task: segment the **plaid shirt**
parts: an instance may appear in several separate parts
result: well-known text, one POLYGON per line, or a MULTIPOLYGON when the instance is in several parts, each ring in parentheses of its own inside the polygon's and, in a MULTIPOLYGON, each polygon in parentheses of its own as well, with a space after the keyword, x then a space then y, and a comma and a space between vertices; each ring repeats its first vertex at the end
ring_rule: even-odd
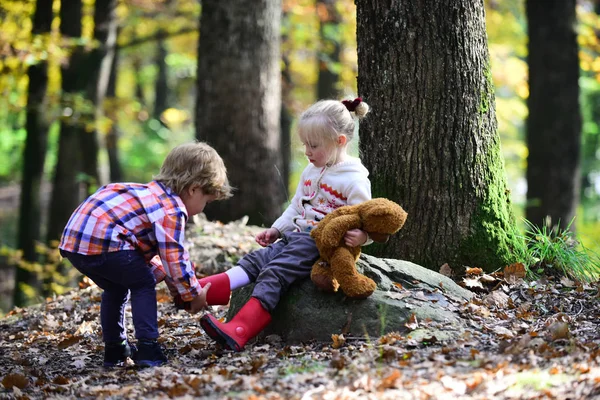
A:
POLYGON ((174 285, 184 301, 189 301, 196 297, 201 288, 195 275, 194 267, 184 246, 184 228, 188 217, 186 208, 179 196, 159 182, 153 181, 147 184, 127 183, 114 183, 101 188, 87 199, 75 210, 64 229, 59 248, 70 252, 87 255, 96 255, 107 252, 126 250, 138 250, 144 255, 158 282, 168 276, 170 285, 174 285))

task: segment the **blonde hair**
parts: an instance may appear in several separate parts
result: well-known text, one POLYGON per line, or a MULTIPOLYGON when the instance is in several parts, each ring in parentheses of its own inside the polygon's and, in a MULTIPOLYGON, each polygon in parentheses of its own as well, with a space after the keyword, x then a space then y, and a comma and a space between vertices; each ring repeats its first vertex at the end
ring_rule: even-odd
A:
POLYGON ((215 149, 203 142, 193 142, 179 145, 172 149, 165 159, 160 170, 159 174, 154 177, 154 180, 158 181, 169 187, 180 196, 189 187, 195 185, 199 186, 205 195, 215 195, 217 200, 222 200, 232 196, 232 189, 229 185, 226 168, 222 159, 215 149))
MULTIPOLYGON (((355 119, 345 105, 341 101, 333 100, 321 100, 314 104, 301 114, 298 125, 298 131, 301 141, 312 144, 323 144, 334 146, 337 140, 340 135, 345 135, 348 142, 353 139, 356 124, 355 119)), ((361 101, 356 107, 354 113, 358 119, 364 118, 369 111, 369 107, 367 103, 361 101)))

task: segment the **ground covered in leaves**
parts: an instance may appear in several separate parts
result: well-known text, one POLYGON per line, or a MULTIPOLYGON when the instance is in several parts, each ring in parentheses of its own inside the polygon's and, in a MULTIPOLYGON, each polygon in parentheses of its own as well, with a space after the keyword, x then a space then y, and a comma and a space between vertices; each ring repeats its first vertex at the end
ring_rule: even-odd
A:
MULTIPOLYGON (((25 309, 15 309, 0 321, 0 399, 68 398, 155 399, 161 398, 258 399, 581 399, 600 398, 600 285, 581 285, 563 278, 527 282, 500 274, 492 277, 472 270, 464 283, 477 292, 471 302, 455 305, 466 324, 465 334, 454 342, 443 342, 431 337, 418 341, 410 337, 410 330, 428 327, 429 321, 407 320, 407 332, 369 338, 353 332, 333 336, 328 343, 308 342, 290 346, 271 336, 239 353, 219 349, 205 336, 199 326, 199 318, 174 309, 162 283, 158 295, 161 339, 170 361, 167 366, 145 369, 131 366, 107 370, 102 367, 103 348, 99 323, 100 291, 95 286, 85 287, 25 309)), ((192 256, 209 274, 227 266, 253 247, 252 238, 256 230, 241 222, 227 225, 202 223, 190 240, 196 244, 192 256)), ((208 310, 223 318, 228 307, 214 307, 208 310)))

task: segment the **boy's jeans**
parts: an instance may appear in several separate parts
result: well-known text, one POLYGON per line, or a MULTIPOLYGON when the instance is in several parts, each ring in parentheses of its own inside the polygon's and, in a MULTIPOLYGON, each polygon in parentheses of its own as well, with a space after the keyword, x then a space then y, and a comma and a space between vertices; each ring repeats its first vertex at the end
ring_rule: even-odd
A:
POLYGON ((156 288, 156 280, 144 258, 138 251, 130 250, 104 253, 99 255, 83 255, 60 250, 61 255, 69 260, 74 267, 93 281, 103 290, 101 304, 101 323, 104 342, 110 342, 121 341, 127 338, 125 326, 125 307, 131 293, 131 307, 136 339, 158 339, 156 288))

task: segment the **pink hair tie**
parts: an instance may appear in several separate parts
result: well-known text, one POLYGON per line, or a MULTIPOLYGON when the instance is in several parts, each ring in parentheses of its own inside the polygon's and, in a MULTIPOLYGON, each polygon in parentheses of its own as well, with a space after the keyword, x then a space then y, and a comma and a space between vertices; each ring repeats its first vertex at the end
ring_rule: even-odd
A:
POLYGON ((354 101, 347 100, 343 100, 342 102, 344 105, 350 112, 354 112, 355 111, 357 106, 362 102, 362 98, 358 97, 353 100, 354 101))

